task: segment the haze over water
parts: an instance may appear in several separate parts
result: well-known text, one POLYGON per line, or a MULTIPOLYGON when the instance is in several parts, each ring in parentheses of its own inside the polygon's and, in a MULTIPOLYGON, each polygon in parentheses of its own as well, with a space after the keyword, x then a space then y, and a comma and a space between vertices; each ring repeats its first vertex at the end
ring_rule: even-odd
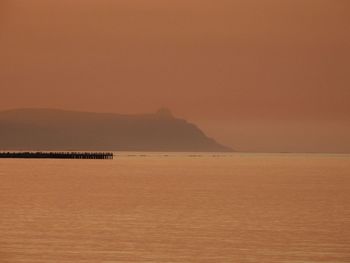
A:
POLYGON ((0 263, 26 262, 33 263, 74 262, 78 263, 113 262, 287 262, 299 263, 312 262, 343 263, 350 262, 350 155, 325 155, 229 154, 225 155, 209 154, 152 154, 122 153, 114 161, 77 160, 0 160, 0 263))

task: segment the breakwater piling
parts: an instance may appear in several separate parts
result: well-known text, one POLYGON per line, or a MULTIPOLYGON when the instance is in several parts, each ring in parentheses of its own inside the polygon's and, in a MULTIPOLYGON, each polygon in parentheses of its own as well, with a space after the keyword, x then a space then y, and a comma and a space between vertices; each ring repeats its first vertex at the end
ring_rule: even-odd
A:
POLYGON ((114 156, 113 153, 107 152, 0 152, 0 158, 12 158, 33 159, 101 159, 113 159, 114 156))

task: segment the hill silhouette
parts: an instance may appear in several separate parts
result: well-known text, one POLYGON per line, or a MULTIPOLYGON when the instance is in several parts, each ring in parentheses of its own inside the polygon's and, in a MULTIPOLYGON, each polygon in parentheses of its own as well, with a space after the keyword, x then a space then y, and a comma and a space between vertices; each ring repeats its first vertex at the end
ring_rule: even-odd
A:
POLYGON ((50 109, 18 109, 0 112, 0 150, 87 150, 140 151, 230 151, 231 149, 220 144, 205 135, 199 128, 183 119, 175 118, 168 109, 161 109, 153 114, 127 115, 104 113, 97 113, 70 111, 50 109))

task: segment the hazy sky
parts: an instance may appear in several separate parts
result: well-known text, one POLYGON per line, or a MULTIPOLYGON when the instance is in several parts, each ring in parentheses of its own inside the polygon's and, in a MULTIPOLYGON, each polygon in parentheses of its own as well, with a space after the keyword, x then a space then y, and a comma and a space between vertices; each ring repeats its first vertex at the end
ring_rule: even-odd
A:
POLYGON ((176 115, 197 123, 213 137, 240 150, 279 151, 350 151, 350 0, 128 0, 0 0, 0 109, 31 107, 48 107, 106 112, 130 113, 151 112, 162 106, 170 107, 176 115))

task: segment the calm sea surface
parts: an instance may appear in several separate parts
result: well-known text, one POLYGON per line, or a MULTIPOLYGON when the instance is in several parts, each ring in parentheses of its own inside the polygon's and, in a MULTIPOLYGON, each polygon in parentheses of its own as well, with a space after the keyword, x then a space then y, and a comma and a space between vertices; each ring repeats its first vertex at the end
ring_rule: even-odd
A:
POLYGON ((210 154, 142 154, 124 153, 114 160, 12 160, 0 159, 0 263, 21 262, 32 263, 72 262, 76 263, 153 262, 284 262, 304 263, 309 262, 350 263, 350 155, 275 155, 241 154, 220 155, 210 154))

